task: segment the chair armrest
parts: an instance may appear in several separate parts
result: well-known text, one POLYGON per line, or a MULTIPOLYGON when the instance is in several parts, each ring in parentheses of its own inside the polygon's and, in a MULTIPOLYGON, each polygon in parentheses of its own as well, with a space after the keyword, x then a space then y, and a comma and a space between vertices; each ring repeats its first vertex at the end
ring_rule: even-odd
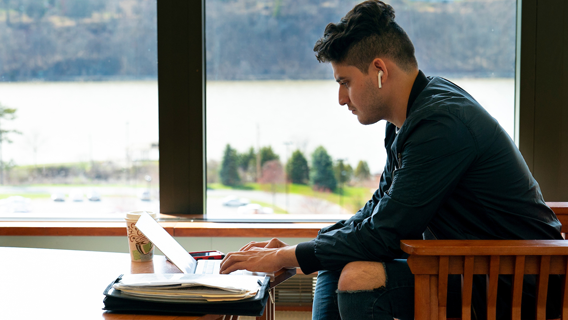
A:
POLYGON ((460 256, 483 255, 565 255, 568 249, 568 241, 562 240, 401 240, 401 249, 408 254, 412 255, 429 256, 460 256))

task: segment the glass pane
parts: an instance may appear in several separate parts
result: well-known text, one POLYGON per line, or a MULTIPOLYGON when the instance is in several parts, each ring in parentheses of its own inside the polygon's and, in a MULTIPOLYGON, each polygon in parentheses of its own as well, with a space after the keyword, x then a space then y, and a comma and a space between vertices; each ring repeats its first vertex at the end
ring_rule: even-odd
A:
MULTIPOLYGON (((209 217, 248 218, 336 219, 354 214, 370 197, 376 188, 385 163, 384 138, 384 122, 364 127, 343 107, 338 104, 338 87, 329 64, 318 64, 312 49, 329 22, 338 22, 358 1, 296 1, 208 0, 206 4, 207 110, 207 154, 208 170, 207 213, 209 217), (315 188, 308 173, 323 172, 336 182, 332 189, 315 188)), ((415 45, 420 69, 427 75, 447 77, 470 92, 504 127, 513 136, 516 1, 512 0, 420 1, 394 0, 389 2, 396 11, 396 20, 406 31, 415 45)))
POLYGON ((3 216, 20 218, 31 217, 99 218, 120 217, 119 213, 139 209, 159 211, 157 53, 156 0, 21 0, 17 1, 3 1, 0 5, 0 75, 0 127, 2 131, 0 183, 0 211, 3 216))

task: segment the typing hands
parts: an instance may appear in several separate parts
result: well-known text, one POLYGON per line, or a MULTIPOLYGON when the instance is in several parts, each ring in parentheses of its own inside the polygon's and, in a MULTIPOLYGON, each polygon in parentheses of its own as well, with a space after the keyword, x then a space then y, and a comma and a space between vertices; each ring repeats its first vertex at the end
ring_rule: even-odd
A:
POLYGON ((297 267, 298 263, 295 256, 295 246, 290 246, 276 238, 261 242, 251 242, 241 248, 240 251, 228 253, 221 263, 220 273, 227 274, 237 270, 246 270, 254 272, 262 272, 271 273, 279 270, 285 267, 297 267))

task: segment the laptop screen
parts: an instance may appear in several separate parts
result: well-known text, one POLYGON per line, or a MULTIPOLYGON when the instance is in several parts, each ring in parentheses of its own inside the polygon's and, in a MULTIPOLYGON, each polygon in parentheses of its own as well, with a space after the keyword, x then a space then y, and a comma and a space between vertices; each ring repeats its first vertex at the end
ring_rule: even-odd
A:
POLYGON ((147 213, 143 212, 136 224, 136 226, 157 248, 161 250, 164 255, 177 267, 184 273, 189 274, 195 273, 196 266, 197 262, 175 239, 147 213))

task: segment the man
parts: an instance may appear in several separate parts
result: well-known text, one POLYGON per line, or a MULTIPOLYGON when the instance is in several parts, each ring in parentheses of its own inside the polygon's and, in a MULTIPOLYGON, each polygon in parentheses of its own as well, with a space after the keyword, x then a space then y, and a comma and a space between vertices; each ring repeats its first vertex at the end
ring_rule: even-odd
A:
MULTIPOLYGON (((247 245, 238 252, 228 254, 222 265, 222 272, 227 273, 237 269, 272 272, 284 267, 301 267, 306 274, 319 270, 313 312, 313 319, 371 319, 413 318, 414 281, 400 247, 401 239, 552 239, 562 239, 559 222, 543 200, 540 190, 520 153, 505 131, 468 93, 446 79, 426 76, 418 69, 412 42, 394 20, 394 9, 389 5, 377 0, 364 2, 356 6, 338 24, 330 23, 314 49, 319 62, 330 62, 339 86, 339 103, 347 107, 364 126, 383 120, 387 120, 385 144, 387 159, 379 187, 369 202, 351 218, 321 230, 316 239, 290 247, 276 239, 247 245)), ((504 277, 500 280, 499 305, 498 312, 500 317, 507 314, 503 306, 507 305, 509 280, 504 277)), ((485 314, 477 302, 482 299, 483 283, 476 283, 474 297, 474 316, 481 319, 485 314)), ((532 304, 533 294, 526 289, 522 304, 532 304)), ((450 294, 449 308, 458 305, 451 300, 456 295, 450 294)), ((450 279, 452 289, 459 291, 453 283, 455 279, 450 279)), ((527 278, 527 288, 533 281, 527 278)))

